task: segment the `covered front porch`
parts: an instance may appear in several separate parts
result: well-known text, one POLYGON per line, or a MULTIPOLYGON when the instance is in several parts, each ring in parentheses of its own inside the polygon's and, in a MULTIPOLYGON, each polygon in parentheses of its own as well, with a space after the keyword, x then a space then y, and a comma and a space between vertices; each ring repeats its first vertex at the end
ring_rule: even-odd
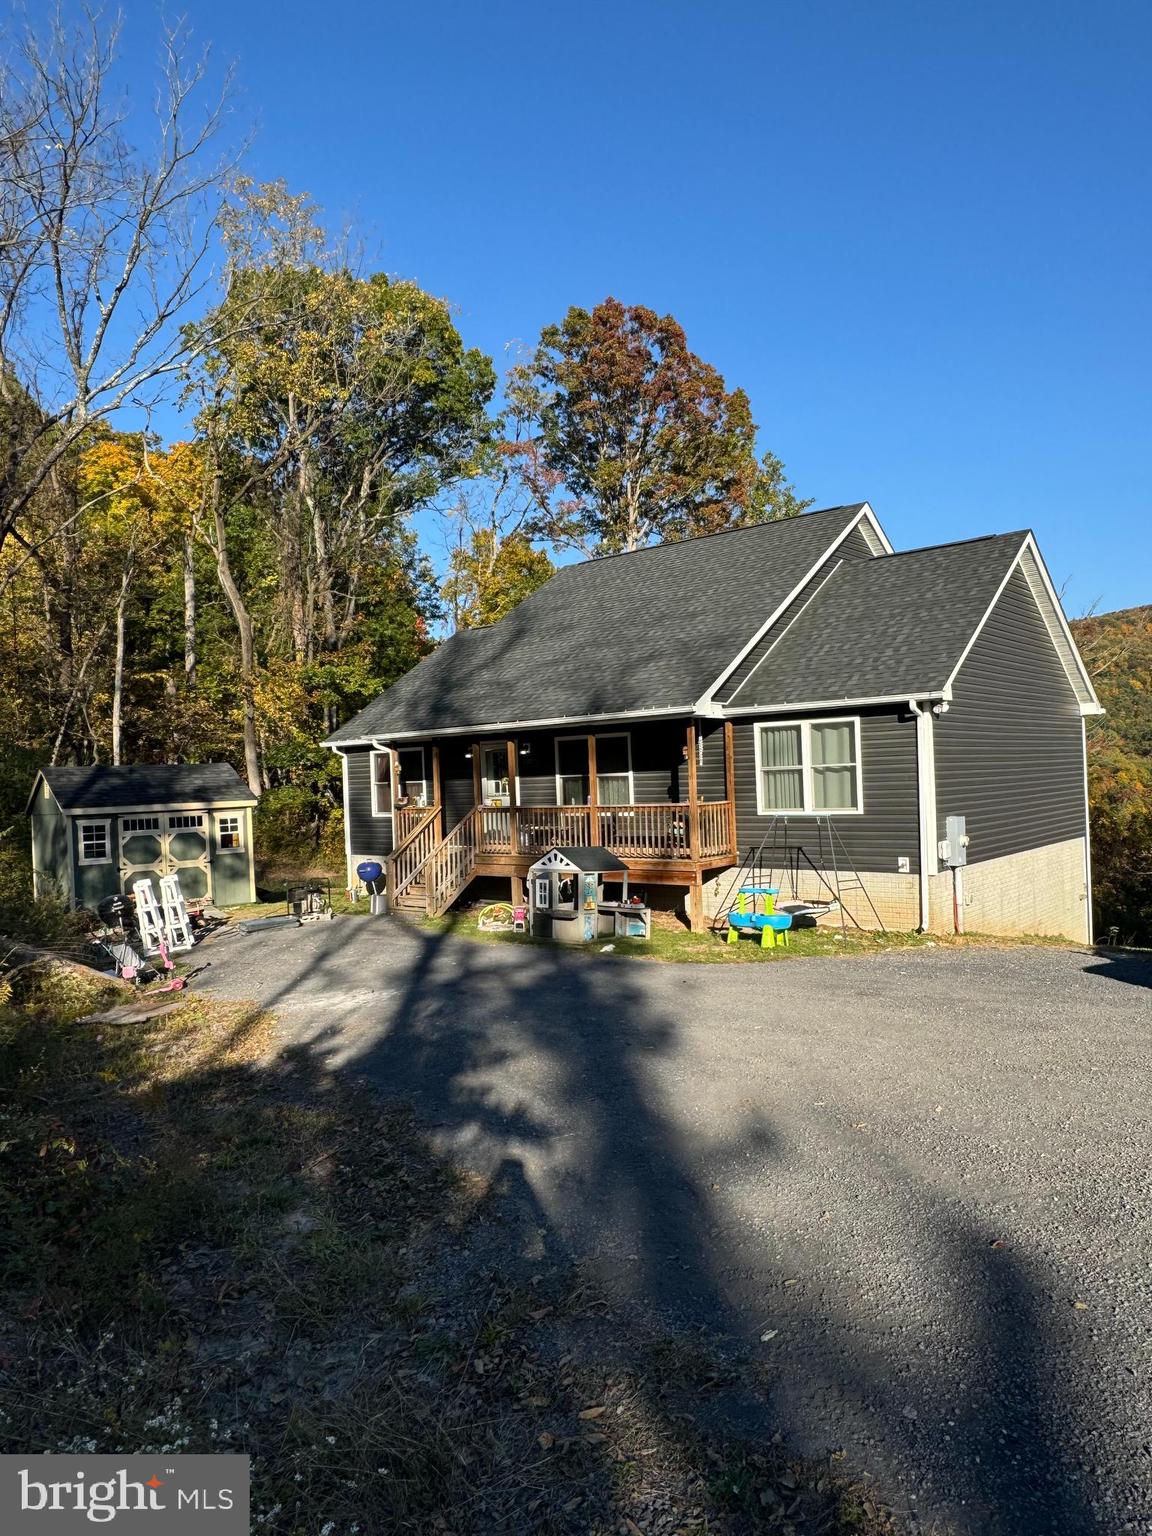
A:
POLYGON ((657 720, 583 731, 534 732, 508 739, 440 740, 391 748, 384 768, 394 791, 394 846, 386 866, 390 905, 438 914, 478 875, 508 875, 519 900, 517 884, 533 861, 553 846, 604 847, 626 861, 631 875, 653 882, 687 887, 692 920, 702 922, 701 885, 705 869, 733 863, 736 855, 732 728, 720 722, 657 720))

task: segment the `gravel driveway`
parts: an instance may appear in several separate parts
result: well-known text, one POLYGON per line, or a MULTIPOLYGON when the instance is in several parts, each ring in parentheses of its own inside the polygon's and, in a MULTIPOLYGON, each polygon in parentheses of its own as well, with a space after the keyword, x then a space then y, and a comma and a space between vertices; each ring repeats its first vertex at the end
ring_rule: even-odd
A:
POLYGON ((1152 1531, 1152 1277, 1148 1156, 1152 1146, 1152 966, 1065 949, 921 949, 872 958, 683 967, 473 943, 377 920, 346 919, 318 927, 212 940, 206 990, 258 999, 278 1013, 284 1044, 304 1042, 333 1069, 348 1069, 413 1102, 455 1159, 524 1176, 553 1239, 590 1266, 621 1300, 687 1329, 701 1324, 758 1352, 785 1440, 811 1453, 841 1445, 923 1527, 980 1536, 1053 1536, 1152 1531))

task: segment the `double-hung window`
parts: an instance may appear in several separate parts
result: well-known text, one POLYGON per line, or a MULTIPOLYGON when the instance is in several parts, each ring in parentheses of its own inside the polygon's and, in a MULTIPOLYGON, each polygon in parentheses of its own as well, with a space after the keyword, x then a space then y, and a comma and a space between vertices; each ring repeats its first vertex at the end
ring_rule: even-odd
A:
POLYGON ((758 812, 763 815, 859 813, 862 807, 858 718, 796 722, 760 723, 755 726, 758 812))
POLYGON ((372 814, 377 817, 391 815, 393 810, 392 789, 392 753, 387 750, 372 751, 370 758, 372 782, 372 814))
MULTIPOLYGON (((631 804, 634 800, 631 758, 630 733, 603 733, 595 736, 597 799, 600 805, 606 806, 631 804)), ((587 805, 590 795, 590 783, 587 735, 556 738, 556 772, 557 804, 573 806, 587 805)))
POLYGON ((82 865, 99 864, 111 862, 110 842, 110 823, 104 819, 99 821, 83 821, 79 823, 79 861, 82 865))

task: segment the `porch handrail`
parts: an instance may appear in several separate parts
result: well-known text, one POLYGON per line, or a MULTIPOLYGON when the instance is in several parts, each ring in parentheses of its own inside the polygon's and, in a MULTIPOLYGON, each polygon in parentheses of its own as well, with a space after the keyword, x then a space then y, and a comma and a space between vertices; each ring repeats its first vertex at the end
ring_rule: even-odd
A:
POLYGON ((474 807, 432 850, 423 863, 425 892, 425 910, 430 917, 439 916, 445 911, 471 878, 477 861, 477 844, 479 832, 479 808, 474 807))
POLYGON ((422 819, 405 836, 385 861, 387 894, 390 905, 412 884, 437 842, 437 828, 440 809, 439 805, 425 808, 422 819))

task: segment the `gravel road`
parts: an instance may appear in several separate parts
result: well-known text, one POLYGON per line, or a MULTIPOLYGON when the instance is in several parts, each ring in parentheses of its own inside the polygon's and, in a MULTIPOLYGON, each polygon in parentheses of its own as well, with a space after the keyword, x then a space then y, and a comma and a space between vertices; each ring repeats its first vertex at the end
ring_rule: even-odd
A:
POLYGON ((688 1329, 702 1326, 759 1354, 784 1438, 811 1453, 842 1446, 849 1464, 871 1472, 915 1528, 974 1536, 1081 1536, 1152 1531, 1152 1238, 1148 1165, 1152 1142, 1152 965, 1060 948, 919 949, 867 959, 799 960, 776 965, 678 966, 479 944, 381 921, 343 919, 324 926, 210 940, 205 990, 258 1000, 278 1013, 283 1046, 304 1045, 325 1069, 351 1071, 414 1103, 445 1149, 480 1170, 513 1169, 527 1181, 551 1238, 592 1268, 620 1301, 688 1329))

